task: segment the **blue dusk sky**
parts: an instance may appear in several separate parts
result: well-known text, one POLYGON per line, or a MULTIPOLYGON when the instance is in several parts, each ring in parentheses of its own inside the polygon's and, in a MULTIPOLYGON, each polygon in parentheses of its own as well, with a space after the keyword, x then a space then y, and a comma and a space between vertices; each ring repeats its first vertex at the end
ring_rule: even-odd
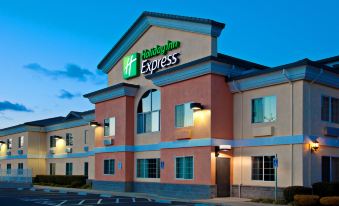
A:
POLYGON ((16 125, 24 122, 57 116, 64 116, 70 111, 82 111, 95 108, 88 100, 81 95, 107 86, 107 76, 99 72, 96 67, 99 62, 127 30, 143 11, 150 11, 212 19, 227 24, 218 41, 218 50, 222 53, 269 66, 275 66, 292 62, 304 58, 316 60, 339 54, 339 0, 279 0, 274 1, 264 0, 230 0, 218 1, 178 0, 162 1, 158 0, 90 1, 82 0, 34 1, 0 0, 0 128, 16 125))

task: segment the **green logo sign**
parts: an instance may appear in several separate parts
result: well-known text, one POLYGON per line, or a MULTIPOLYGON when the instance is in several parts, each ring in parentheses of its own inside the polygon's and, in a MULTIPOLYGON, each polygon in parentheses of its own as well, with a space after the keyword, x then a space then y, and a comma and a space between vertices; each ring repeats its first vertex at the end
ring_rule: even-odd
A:
POLYGON ((128 79, 133 78, 139 76, 140 72, 140 54, 138 53, 134 53, 128 56, 125 56, 123 59, 123 78, 127 80, 128 79))

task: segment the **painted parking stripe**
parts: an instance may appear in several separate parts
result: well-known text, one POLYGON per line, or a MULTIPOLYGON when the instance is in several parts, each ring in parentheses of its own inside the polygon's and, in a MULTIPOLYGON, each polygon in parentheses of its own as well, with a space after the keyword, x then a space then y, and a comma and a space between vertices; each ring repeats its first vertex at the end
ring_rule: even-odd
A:
POLYGON ((60 203, 54 206, 60 206, 67 202, 67 200, 65 200, 60 203))
POLYGON ((97 203, 97 204, 101 204, 102 200, 103 199, 99 199, 97 203))
POLYGON ((132 198, 132 202, 135 202, 135 198, 132 198))
POLYGON ((119 203, 120 202, 118 197, 116 200, 116 203, 119 203))
POLYGON ((82 205, 86 200, 81 200, 78 204, 78 205, 82 205))
POLYGON ((36 191, 36 189, 34 188, 30 188, 30 191, 36 191))

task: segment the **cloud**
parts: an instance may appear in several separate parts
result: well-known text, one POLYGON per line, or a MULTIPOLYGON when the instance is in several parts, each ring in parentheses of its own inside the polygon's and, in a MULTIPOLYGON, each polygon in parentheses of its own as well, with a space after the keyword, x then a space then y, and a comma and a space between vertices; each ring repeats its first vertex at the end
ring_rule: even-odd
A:
POLYGON ((25 112, 33 112, 33 110, 29 109, 25 106, 21 104, 17 103, 12 103, 8 101, 4 101, 0 102, 0 111, 10 110, 14 111, 25 112))
POLYGON ((58 95, 58 98, 63 99, 72 99, 76 97, 78 97, 81 95, 77 93, 72 94, 72 93, 66 90, 62 89, 61 91, 60 89, 60 95, 58 95))
POLYGON ((37 63, 32 63, 30 64, 24 65, 24 68, 29 70, 34 71, 43 75, 53 78, 53 79, 64 78, 74 79, 83 82, 85 82, 89 80, 93 80, 97 79, 94 77, 98 76, 102 76, 98 74, 97 75, 85 68, 81 68, 81 67, 75 64, 67 64, 63 70, 52 70, 44 67, 37 63))

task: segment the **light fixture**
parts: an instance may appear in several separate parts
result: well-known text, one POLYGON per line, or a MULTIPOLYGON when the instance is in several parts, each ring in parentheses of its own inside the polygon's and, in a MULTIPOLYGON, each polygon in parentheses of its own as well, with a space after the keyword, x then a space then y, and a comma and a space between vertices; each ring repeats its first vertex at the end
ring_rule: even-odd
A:
POLYGON ((219 145, 221 146, 216 146, 215 149, 215 157, 218 157, 220 154, 220 152, 226 152, 230 150, 231 150, 231 145, 219 145))
POLYGON ((310 143, 311 151, 316 152, 319 148, 319 142, 316 140, 310 143))
POLYGON ((190 108, 195 111, 203 109, 203 107, 201 103, 200 103, 192 102, 194 103, 190 103, 190 108))
POLYGON ((5 144, 5 142, 1 140, 0 139, 0 144, 5 144))
POLYGON ((57 135, 51 136, 55 139, 62 139, 62 137, 57 135))
POLYGON ((91 121, 90 124, 91 127, 96 127, 101 125, 99 123, 95 121, 91 121))

